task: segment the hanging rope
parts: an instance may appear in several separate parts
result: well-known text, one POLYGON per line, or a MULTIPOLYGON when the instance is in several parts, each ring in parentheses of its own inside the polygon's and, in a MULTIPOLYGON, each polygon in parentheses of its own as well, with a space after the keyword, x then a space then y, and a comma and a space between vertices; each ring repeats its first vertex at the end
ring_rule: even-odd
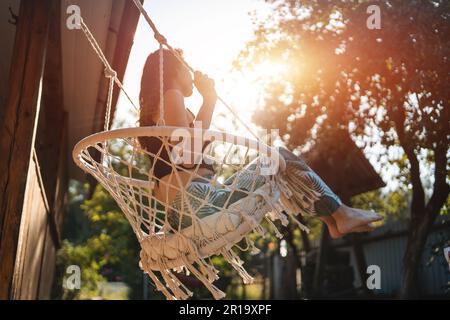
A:
MULTIPOLYGON (((187 68, 194 74, 195 71, 183 58, 175 49, 168 44, 167 40, 158 30, 156 26, 151 19, 139 0, 133 0, 136 6, 147 22, 152 30, 154 34, 155 39, 159 42, 160 46, 164 46, 187 68)), ((260 140, 259 136, 247 125, 247 123, 240 118, 235 110, 218 95, 218 99, 250 133, 255 137, 259 142, 260 140)))
POLYGON ((163 126, 165 125, 165 119, 164 121, 165 116, 164 111, 164 53, 163 46, 164 45, 160 44, 159 55, 159 86, 160 90, 159 95, 160 93, 159 102, 159 119, 157 124, 163 126))
POLYGON ((109 129, 110 120, 112 105, 112 101, 114 86, 114 82, 117 75, 114 71, 111 74, 110 72, 105 70, 105 74, 108 79, 109 77, 109 83, 106 109, 104 125, 104 131, 108 131, 109 129))

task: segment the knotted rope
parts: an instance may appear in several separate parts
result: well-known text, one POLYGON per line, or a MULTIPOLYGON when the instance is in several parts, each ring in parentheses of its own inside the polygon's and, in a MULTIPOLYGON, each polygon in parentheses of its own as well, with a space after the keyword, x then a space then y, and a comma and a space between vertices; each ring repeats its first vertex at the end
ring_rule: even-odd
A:
POLYGON ((164 45, 160 44, 159 53, 159 96, 160 94, 159 101, 159 119, 157 123, 157 125, 165 126, 163 125, 165 125, 164 102, 164 53, 163 46, 164 45))

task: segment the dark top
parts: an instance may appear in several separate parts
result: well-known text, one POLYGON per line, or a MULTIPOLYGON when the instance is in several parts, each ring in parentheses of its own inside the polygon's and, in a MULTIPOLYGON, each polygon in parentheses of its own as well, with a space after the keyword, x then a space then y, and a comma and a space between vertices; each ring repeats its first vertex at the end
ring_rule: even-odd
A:
MULTIPOLYGON (((162 144, 162 142, 159 137, 139 137, 138 139, 140 144, 142 148, 151 153, 150 158, 153 164, 156 155, 160 152, 159 157, 164 160, 170 163, 171 161, 168 153, 165 147, 162 148, 161 153, 160 151, 162 144)), ((172 173, 172 167, 167 163, 163 161, 158 158, 154 164, 154 171, 153 173, 156 178, 160 179, 169 174, 172 173)), ((202 163, 196 164, 191 168, 186 167, 180 164, 176 166, 190 170, 196 168, 197 165, 201 168, 206 168, 213 171, 213 166, 209 164, 204 163, 202 159, 202 163)), ((207 141, 203 146, 202 152, 210 142, 207 141)), ((155 123, 148 124, 152 126, 156 124, 155 123)), ((169 151, 172 149, 171 147, 169 151)))

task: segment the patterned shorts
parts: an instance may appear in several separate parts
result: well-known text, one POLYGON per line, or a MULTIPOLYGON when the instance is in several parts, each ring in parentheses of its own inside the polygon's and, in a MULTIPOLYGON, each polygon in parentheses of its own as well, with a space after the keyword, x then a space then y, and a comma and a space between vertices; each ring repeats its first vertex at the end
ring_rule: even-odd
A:
MULTIPOLYGON (((185 188, 183 197, 180 191, 174 199, 172 206, 179 212, 192 212, 200 219, 218 212, 239 200, 245 198, 249 192, 254 191, 266 183, 268 176, 263 176, 257 173, 255 164, 250 164, 241 171, 236 173, 230 177, 222 184, 214 185, 210 182, 213 176, 206 176, 205 179, 199 178, 192 180, 185 188)), ((286 160, 286 171, 282 174, 287 183, 295 186, 301 184, 309 188, 319 194, 318 200, 314 201, 314 208, 310 209, 311 215, 320 216, 326 216, 330 215, 336 211, 342 203, 338 196, 333 192, 314 171, 309 168, 303 160, 288 151, 283 149, 282 153, 286 160), (290 153, 286 157, 286 152, 290 153)), ((180 227, 179 215, 174 209, 168 212, 168 220, 171 226, 175 229, 184 228, 192 224, 192 222, 189 214, 183 214, 180 227)), ((295 199, 300 206, 302 202, 301 199, 295 199)), ((293 197, 301 197, 301 195, 296 195, 293 197)))

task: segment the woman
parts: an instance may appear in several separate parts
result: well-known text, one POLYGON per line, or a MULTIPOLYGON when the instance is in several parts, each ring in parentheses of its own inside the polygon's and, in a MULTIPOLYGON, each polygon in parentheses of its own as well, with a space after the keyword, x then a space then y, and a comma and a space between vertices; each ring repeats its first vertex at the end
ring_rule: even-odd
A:
MULTIPOLYGON (((209 128, 217 98, 213 80, 199 72, 195 72, 193 80, 188 69, 168 50, 164 50, 164 121, 166 126, 185 127, 191 127, 194 121, 201 123, 203 129, 209 128), (194 85, 203 98, 203 103, 196 116, 185 107, 184 98, 192 95, 194 85)), ((286 176, 288 183, 306 185, 321 195, 314 203, 314 214, 327 225, 331 237, 338 238, 350 232, 365 232, 374 230, 372 223, 383 218, 376 213, 346 206, 341 201, 319 177, 297 156, 285 149, 280 149, 280 153, 285 159, 287 166, 287 170, 290 174, 286 176)), ((218 189, 210 185, 207 180, 200 177, 210 177, 214 175, 213 167, 205 163, 200 164, 197 173, 200 178, 190 181, 191 173, 180 170, 175 174, 172 166, 168 162, 157 160, 154 165, 154 174, 158 181, 155 191, 155 197, 164 203, 172 203, 174 208, 178 210, 183 206, 179 190, 180 181, 188 193, 209 201, 211 206, 191 201, 190 205, 200 209, 197 214, 200 218, 216 212, 218 207, 231 204, 249 194, 243 192, 231 193, 225 188, 218 189)), ((140 120, 140 126, 154 126, 160 117, 159 110, 159 50, 149 55, 144 68, 141 82, 140 103, 141 107, 140 120)), ((157 154, 159 150, 163 150, 160 155, 163 160, 170 161, 166 150, 161 148, 162 143, 158 138, 150 137, 140 137, 140 145, 152 154, 157 154)), ((238 178, 238 185, 243 190, 248 189, 248 179, 242 179, 238 172, 224 183, 226 185, 238 178)), ((175 228, 180 225, 177 215, 171 215, 169 219, 170 224, 175 228)), ((183 220, 181 224, 186 227, 192 222, 183 220)), ((188 170, 190 166, 183 166, 188 170)))

